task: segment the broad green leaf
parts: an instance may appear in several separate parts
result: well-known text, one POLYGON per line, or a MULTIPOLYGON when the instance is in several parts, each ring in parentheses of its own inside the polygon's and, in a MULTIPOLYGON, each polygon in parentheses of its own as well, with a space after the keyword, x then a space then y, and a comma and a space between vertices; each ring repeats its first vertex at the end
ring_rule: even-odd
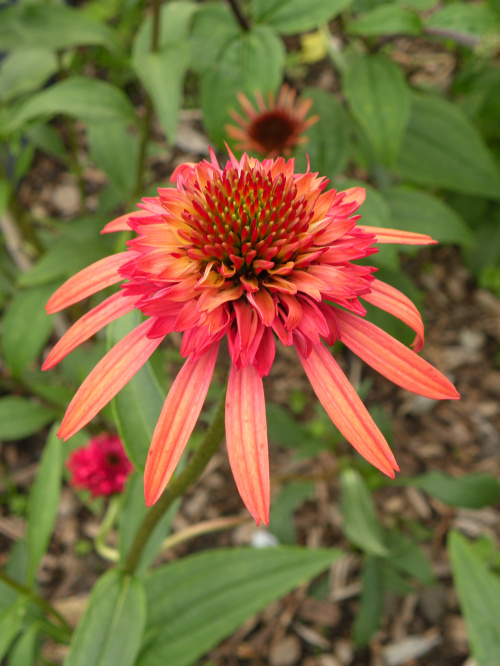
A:
MULTIPOLYGON (((164 47, 188 39, 190 26, 194 15, 199 9, 199 4, 186 0, 174 0, 165 4, 161 7, 160 24, 160 30, 158 40, 158 46, 160 50, 164 47)), ((153 23, 152 16, 147 16, 142 23, 135 36, 133 46, 133 59, 139 54, 146 54, 151 52, 153 23)))
POLYGON ((308 88, 302 94, 302 98, 308 98, 314 101, 309 115, 319 115, 319 120, 307 130, 306 135, 310 141, 297 153, 297 172, 303 172, 307 167, 306 153, 309 157, 312 171, 317 171, 322 176, 333 178, 343 171, 349 159, 349 133, 350 129, 348 117, 339 101, 328 92, 314 88, 308 88))
MULTIPOLYGON (((144 486, 142 474, 134 473, 128 481, 124 500, 120 514, 119 531, 119 543, 120 561, 124 563, 137 532, 147 512, 152 510, 146 507, 144 497, 144 486)), ((157 555, 163 541, 170 534, 170 526, 180 504, 180 499, 174 502, 158 523, 149 538, 147 543, 142 552, 140 560, 135 572, 136 577, 141 577, 157 555)))
POLYGON ((389 556, 384 562, 400 572, 418 581, 426 586, 432 586, 435 582, 435 578, 430 561, 419 546, 413 542, 401 532, 394 531, 386 535, 386 543, 391 552, 389 556))
POLYGON ((404 481, 405 485, 413 485, 423 490, 430 495, 451 506, 475 509, 493 505, 497 502, 500 496, 500 482, 493 476, 479 473, 469 474, 456 478, 439 471, 433 471, 404 481))
POLYGON ((60 5, 42 3, 38 4, 30 3, 24 5, 20 3, 16 6, 2 9, 2 19, 0 23, 0 50, 5 51, 19 50, 30 48, 42 48, 56 51, 62 49, 86 45, 102 45, 115 52, 120 50, 115 34, 110 28, 85 16, 81 11, 60 5))
MULTIPOLYGON (((149 362, 143 366, 117 395, 113 400, 112 407, 119 434, 130 459, 138 469, 143 470, 153 435, 165 398, 164 392, 158 383, 149 362)), ((140 323, 140 315, 134 311, 113 322, 109 327, 108 339, 110 347, 120 340, 140 323)))
POLYGON ((313 29, 319 25, 331 20, 350 5, 353 0, 254 0, 253 4, 256 20, 260 23, 264 23, 272 27, 282 34, 293 34, 313 29))
POLYGON ((463 192, 500 200, 500 172, 492 156, 475 127, 470 122, 457 106, 443 99, 423 94, 413 94, 412 105, 409 122, 398 160, 398 171, 404 178, 414 182, 432 187, 444 187, 454 191, 463 192))
POLYGON ((300 584, 311 579, 326 569, 342 555, 341 551, 330 549, 311 550, 295 547, 279 547, 262 549, 222 549, 195 554, 159 568, 148 577, 145 584, 147 597, 148 623, 144 645, 136 666, 155 666, 166 663, 170 666, 189 666, 236 629, 247 619, 300 584))
POLYGON ((136 117, 134 109, 123 91, 111 84, 101 80, 74 76, 60 82, 34 95, 23 104, 11 119, 11 123, 3 131, 12 131, 21 127, 30 120, 42 116, 51 116, 59 114, 63 114, 75 117, 86 122, 103 122, 136 123, 136 117))
POLYGON ((241 28, 236 21, 233 13, 229 6, 215 3, 204 3, 194 17, 190 42, 190 70, 200 73, 217 66, 221 61, 221 54, 231 41, 240 38, 241 28))
POLYGON ((31 491, 28 510, 28 523, 27 528, 28 550, 29 556, 27 582, 30 587, 33 583, 38 566, 42 556, 46 552, 57 517, 62 479, 62 468, 63 458, 62 449, 63 443, 56 437, 59 424, 55 424, 50 431, 45 448, 42 455, 36 479, 31 491))
POLYGON ((456 531, 450 531, 447 544, 454 580, 461 608, 465 618, 468 636, 473 656, 479 666, 497 666, 500 653, 500 624, 498 620, 500 616, 500 582, 497 576, 493 575, 473 551, 465 538, 456 531))
POLYGON ((133 66, 139 78, 151 97, 153 105, 166 136, 172 144, 175 140, 177 130, 178 116, 182 98, 184 76, 189 62, 189 48, 187 44, 179 41, 163 47, 160 51, 147 53, 137 52, 132 61, 133 66))
POLYGON ((237 93, 241 91, 251 97, 257 88, 266 93, 277 88, 282 79, 285 56, 285 50, 282 42, 272 29, 266 26, 257 26, 246 32, 240 31, 239 36, 227 43, 219 55, 219 62, 203 75, 201 82, 201 103, 205 127, 211 137, 217 144, 222 145, 225 137, 224 125, 230 121, 229 109, 237 105, 237 93))
POLYGON ((0 660, 2 660, 21 629, 22 623, 26 612, 27 602, 25 598, 21 598, 13 604, 14 605, 7 609, 2 613, 0 615, 0 660))
POLYGON ((69 654, 65 661, 65 666, 134 666, 141 643, 146 617, 146 608, 144 590, 141 583, 135 578, 127 576, 116 570, 111 570, 102 576, 94 587, 85 612, 71 641, 69 654))
POLYGON ((343 518, 342 529, 348 539, 362 550, 370 555, 387 556, 389 553, 384 540, 382 529, 377 517, 375 507, 369 491, 361 475, 355 469, 347 468, 341 472, 340 478, 341 488, 341 503, 343 518))
POLYGON ((33 624, 28 627, 18 639, 9 656, 9 666, 35 666, 36 654, 35 654, 39 628, 33 624))
POLYGON ((35 147, 48 154, 56 157, 66 163, 68 163, 68 153, 59 133, 50 125, 41 123, 31 125, 26 131, 25 134, 35 147))
POLYGON ((0 398, 0 440, 15 440, 22 439, 35 433, 54 419, 55 415, 53 411, 28 399, 14 396, 10 396, 0 398))
POLYGON ((266 406, 266 411, 268 430, 268 435, 270 440, 282 446, 296 448, 303 448, 309 437, 307 429, 300 423, 284 408, 274 403, 268 403, 266 406))
POLYGON ((357 647, 363 647, 368 644, 374 632, 379 628, 384 609, 384 599, 383 568, 380 558, 369 556, 363 567, 360 606, 353 627, 353 638, 357 647))
POLYGON ((421 233, 429 235, 440 243, 451 243, 463 246, 471 246, 474 242, 474 238, 463 219, 453 209, 436 197, 427 193, 400 187, 393 187, 383 191, 383 196, 389 207, 391 219, 389 226, 396 229, 421 233))
POLYGON ((57 71, 58 67, 55 53, 46 49, 32 48, 9 53, 2 62, 0 70, 0 100, 5 102, 19 95, 33 91, 40 87, 57 71))
POLYGON ((382 567, 383 585, 386 591, 391 592, 396 595, 405 596, 415 591, 415 586, 410 583, 405 577, 396 570, 387 565, 387 560, 382 560, 382 567))
POLYGON ((397 5, 387 4, 376 8, 368 12, 356 20, 349 23, 347 27, 347 32, 351 34, 371 36, 401 34, 408 35, 419 35, 422 30, 421 20, 418 15, 411 11, 397 5))
POLYGON ((107 255, 105 249, 100 243, 98 239, 91 241, 76 241, 71 238, 64 237, 59 240, 36 262, 31 270, 20 277, 19 284, 25 287, 32 287, 67 278, 107 255))
MULTIPOLYGON (((478 4, 463 2, 457 2, 457 3, 446 5, 433 12, 425 22, 426 32, 432 34, 434 29, 448 31, 468 35, 484 35, 491 32, 498 31, 500 24, 500 18, 484 3, 478 4)), ((445 32, 444 37, 450 36, 445 32)))
POLYGON ((352 112, 371 142, 378 156, 385 165, 392 165, 398 155, 410 112, 410 99, 409 90, 400 69, 396 64, 382 56, 360 56, 348 67, 344 82, 344 92, 347 98, 352 112))
POLYGON ((26 290, 18 291, 5 314, 1 331, 1 343, 4 360, 14 376, 21 376, 27 367, 40 353, 50 336, 52 328, 52 323, 45 310, 45 305, 55 289, 53 285, 45 285, 26 290))
POLYGON ((87 138, 91 155, 99 167, 106 173, 125 199, 129 198, 136 184, 136 175, 138 166, 139 148, 139 136, 130 132, 127 125, 114 122, 110 123, 101 123, 89 123, 87 127, 87 138))
POLYGON ((277 538, 281 544, 292 544, 296 543, 296 536, 294 524, 294 514, 296 510, 305 500, 309 499, 313 496, 315 488, 313 482, 303 481, 297 481, 288 484, 282 489, 277 498, 273 499, 270 515, 270 524, 269 529, 277 538))

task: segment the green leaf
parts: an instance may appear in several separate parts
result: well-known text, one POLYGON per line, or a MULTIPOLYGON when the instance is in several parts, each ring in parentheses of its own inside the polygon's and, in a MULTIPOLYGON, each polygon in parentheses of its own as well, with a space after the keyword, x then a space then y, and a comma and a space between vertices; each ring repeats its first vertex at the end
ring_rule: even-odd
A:
POLYGON ((190 666, 200 657, 240 626, 242 622, 297 586, 322 572, 343 554, 335 549, 311 550, 295 547, 259 549, 221 549, 192 555, 155 570, 146 581, 148 620, 145 644, 136 666, 155 666, 166 663, 170 666, 190 666))
POLYGON ((136 657, 140 647, 146 618, 146 610, 144 590, 141 583, 135 578, 127 576, 116 570, 112 570, 103 575, 94 587, 85 612, 72 639, 69 654, 65 662, 66 666, 86 666, 90 664, 101 666, 132 666, 136 664, 136 657))
POLYGON ((383 195, 389 207, 391 219, 387 226, 401 230, 427 234, 441 243, 457 244, 461 246, 469 246, 474 244, 474 238, 464 220, 449 206, 436 197, 427 193, 400 187, 395 187, 383 190, 383 195))
POLYGON ((376 8, 368 12, 358 19, 349 23, 347 27, 347 32, 356 35, 372 36, 400 34, 405 35, 419 35, 422 30, 421 20, 418 15, 411 11, 395 5, 386 4, 376 8))
MULTIPOLYGON (((165 398, 164 392, 158 384, 149 362, 143 366, 117 395, 113 400, 112 405, 113 412, 119 433, 129 458, 137 468, 143 470, 153 435, 165 398)), ((120 340, 140 323, 140 315, 134 311, 113 322, 109 327, 108 339, 110 347, 120 340)))
POLYGON ((237 104, 237 93, 241 91, 251 97, 257 88, 265 93, 277 88, 282 79, 285 56, 285 49, 282 42, 272 29, 265 26, 257 26, 246 32, 240 31, 239 35, 226 44, 219 54, 218 64, 204 74, 201 83, 201 103, 205 127, 210 136, 217 144, 222 145, 225 137, 224 125, 230 121, 229 109, 237 104))
POLYGON ((136 123, 136 117, 135 112, 129 100, 123 91, 111 84, 100 80, 75 76, 60 82, 34 95, 19 108, 8 126, 3 128, 4 131, 12 131, 21 127, 30 120, 42 116, 53 116, 59 114, 63 114, 75 117, 86 122, 128 122, 132 124, 136 123))
POLYGON ((182 99, 184 77, 189 61, 189 46, 184 42, 176 42, 163 47, 160 51, 147 53, 135 52, 132 63, 137 74, 150 96, 154 107, 166 136, 172 144, 175 140, 177 131, 178 117, 182 99))
POLYGON ((260 23, 264 23, 272 27, 282 34, 294 34, 315 28, 319 25, 331 20, 350 5, 353 0, 254 0, 253 4, 256 20, 260 23))
POLYGON ((282 446, 297 448, 303 448, 310 437, 306 428, 300 423, 284 408, 274 403, 268 403, 266 406, 266 411, 268 431, 268 435, 270 440, 282 446))
POLYGON ((22 439, 37 432, 55 418, 54 412, 26 398, 11 396, 0 398, 0 439, 8 441, 22 439))
POLYGON ((2 20, 0 24, 0 50, 5 51, 19 50, 30 48, 43 48, 55 51, 67 48, 88 45, 102 45, 115 52, 120 50, 115 34, 111 29, 101 23, 88 18, 80 11, 59 5, 42 3, 38 4, 30 3, 20 4, 2 10, 2 20))
POLYGON ((190 69, 198 73, 206 71, 217 66, 221 59, 221 54, 231 41, 239 39, 241 34, 241 28, 236 21, 233 13, 229 6, 212 3, 204 3, 194 17, 190 42, 190 69))
POLYGON ((20 637, 13 648, 9 657, 9 666, 35 666, 36 654, 35 655, 39 629, 35 624, 30 625, 20 637))
POLYGON ((477 4, 462 2, 458 2, 440 8, 433 12, 426 21, 426 27, 432 30, 425 30, 431 34, 433 29, 442 29, 456 33, 481 36, 491 32, 498 31, 500 20, 493 10, 484 4, 477 4))
POLYGON ((469 474, 456 478, 439 471, 433 471, 404 481, 405 485, 413 485, 423 490, 430 495, 451 506, 475 509, 494 505, 500 497, 500 482, 493 476, 479 473, 469 474))
POLYGON ((447 544, 454 580, 461 608, 465 618, 468 636, 472 651, 472 655, 479 666, 496 666, 500 652, 500 624, 497 620, 500 616, 500 583, 497 577, 492 575, 480 558, 475 554, 465 538, 456 531, 450 531, 447 544))
POLYGON ((102 170, 106 173, 125 199, 129 198, 135 187, 139 153, 139 134, 132 134, 126 124, 113 122, 112 123, 94 122, 87 125, 87 138, 92 158, 102 170), (125 154, 127 159, 122 159, 125 154))
MULTIPOLYGON (((188 0, 174 0, 164 4, 161 8, 160 23, 160 29, 158 41, 159 50, 166 46, 186 40, 189 36, 190 28, 193 17, 199 9, 199 5, 188 0)), ((153 27, 153 21, 152 16, 147 16, 142 23, 135 36, 133 46, 133 55, 134 59, 138 54, 145 54, 151 52, 151 39, 153 27)))
POLYGON ((500 172, 492 156, 475 127, 470 122, 457 106, 443 99, 424 94, 414 94, 408 127, 403 142, 398 161, 398 171, 404 178, 414 182, 432 187, 444 187, 454 191, 469 193, 500 200, 500 172))
MULTIPOLYGON (((119 531, 119 542, 120 562, 124 563, 129 553, 130 548, 138 530, 144 518, 150 509, 145 505, 144 494, 144 486, 142 474, 134 473, 128 481, 124 500, 120 514, 119 531)), ((170 532, 171 523, 177 512, 181 499, 175 501, 157 524, 141 554, 140 560, 135 572, 136 577, 141 577, 145 572, 158 553, 164 540, 170 532)))
POLYGON ((294 524, 294 514, 296 510, 305 500, 310 499, 314 492, 315 488, 313 482, 303 481, 297 481, 288 484, 282 489, 277 498, 273 499, 270 515, 270 524, 269 529, 278 539, 281 544, 292 544, 296 543, 296 536, 294 524))
POLYGON ((62 465, 63 461, 62 448, 62 442, 56 437, 59 424, 55 424, 50 431, 45 448, 42 455, 36 479, 31 491, 28 510, 28 523, 27 528, 28 550, 29 557, 28 564, 27 584, 31 587, 41 558, 47 549, 57 517, 62 479, 62 465))
POLYGON ((372 636, 379 627, 384 608, 384 600, 383 567, 379 558, 370 556, 367 559, 363 567, 362 574, 362 581, 360 605, 353 627, 353 638, 357 647, 363 647, 368 644, 372 636))
POLYGON ((22 623, 26 612, 27 602, 25 598, 20 598, 15 604, 0 614, 0 660, 4 660, 3 659, 21 629, 22 623))
POLYGON ((413 542, 401 532, 394 531, 386 535, 386 543, 391 552, 389 556, 384 562, 400 572, 420 582, 426 586, 432 586, 435 582, 435 578, 430 561, 419 546, 413 542))
POLYGON ((0 99, 4 102, 23 94, 33 91, 42 86, 58 69, 56 57, 54 53, 46 49, 33 48, 20 51, 11 52, 3 60, 0 71, 0 99))
POLYGON ((319 120, 304 133, 310 139, 296 156, 297 172, 305 171, 307 164, 306 153, 309 157, 312 171, 318 171, 320 175, 332 178, 343 171, 349 159, 350 154, 349 137, 350 130, 348 117, 339 101, 328 92, 314 88, 308 88, 300 95, 304 99, 308 98, 313 100, 313 105, 310 112, 311 115, 319 115, 319 120))
POLYGON ((1 332, 1 341, 4 360, 14 376, 21 376, 29 364, 37 358, 50 336, 52 328, 52 323, 45 310, 45 305, 54 291, 54 285, 44 285, 23 291, 18 291, 5 314, 1 332))
POLYGON ((360 56, 348 67, 344 82, 344 92, 348 100, 352 113, 363 129, 384 165, 392 165, 397 158, 410 113, 410 99, 409 90, 400 69, 396 64, 382 56, 360 56))
POLYGON ((361 475, 353 469, 347 468, 341 472, 340 478, 341 488, 341 503, 343 518, 342 529, 348 539, 362 550, 370 555, 387 556, 389 553, 384 540, 382 529, 377 517, 375 507, 369 491, 361 475))

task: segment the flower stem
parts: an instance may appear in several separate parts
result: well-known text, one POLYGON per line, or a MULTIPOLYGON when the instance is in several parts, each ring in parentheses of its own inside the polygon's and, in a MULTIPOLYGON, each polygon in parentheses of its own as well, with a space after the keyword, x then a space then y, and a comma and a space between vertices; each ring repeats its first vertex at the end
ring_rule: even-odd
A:
MULTIPOLYGON (((141 133, 139 151, 139 155, 137 163, 136 184, 133 199, 134 201, 141 197, 143 190, 143 179, 147 149, 153 115, 153 108, 151 100, 146 92, 145 111, 141 129, 141 133)), ((151 37, 151 53, 158 51, 160 34, 161 20, 161 0, 154 0, 153 5, 152 30, 151 37)))
POLYGON ((57 619, 66 634, 71 635, 72 631, 71 627, 65 619, 52 605, 29 588, 21 584, 13 579, 0 569, 0 580, 13 589, 24 596, 44 610, 47 614, 52 616, 57 619))
POLYGON ((117 562, 119 558, 119 554, 117 550, 108 546, 105 542, 105 540, 114 523, 122 504, 122 495, 115 495, 110 500, 107 511, 101 524, 97 535, 94 542, 95 548, 98 554, 105 559, 113 562, 117 562))
POLYGON ((146 515, 137 533, 124 566, 124 572, 130 574, 134 572, 139 563, 142 552, 152 532, 157 524, 176 498, 182 495, 190 485, 200 477, 206 466, 218 447, 224 434, 225 398, 225 390, 219 404, 213 421, 208 430, 202 442, 190 458, 184 471, 171 481, 158 501, 146 515))
POLYGON ((238 4, 237 5, 237 0, 228 0, 230 6, 238 22, 244 31, 246 32, 250 30, 250 25, 247 19, 243 14, 238 4))
POLYGON ((162 553, 173 548, 178 545, 196 537, 205 534, 231 529, 247 522, 252 522, 251 515, 245 515, 243 516, 232 516, 204 521, 190 526, 185 529, 171 535, 164 540, 161 548, 162 553))

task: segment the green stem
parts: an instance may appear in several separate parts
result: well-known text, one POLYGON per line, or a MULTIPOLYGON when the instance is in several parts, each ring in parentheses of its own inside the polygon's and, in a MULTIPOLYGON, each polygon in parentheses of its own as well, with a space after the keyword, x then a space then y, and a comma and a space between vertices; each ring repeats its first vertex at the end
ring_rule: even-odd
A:
POLYGON ((4 571, 0 570, 0 579, 7 585, 30 600, 44 610, 47 614, 52 616, 57 619, 67 634, 72 634, 72 628, 61 614, 48 602, 33 591, 10 577, 4 571))
MULTIPOLYGON (((134 201, 141 197, 143 190, 143 178, 146 158, 147 144, 149 139, 153 114, 153 107, 149 95, 146 94, 145 109, 144 119, 142 123, 138 162, 137 163, 136 184, 135 188, 133 205, 134 201)), ((154 0, 153 5, 152 31, 151 36, 151 52, 154 53, 159 49, 159 42, 161 22, 161 0, 154 0)))
POLYGON ((230 6, 236 19, 240 25, 242 29, 246 32, 250 30, 250 25, 247 19, 243 14, 236 0, 228 0, 230 6))
POLYGON ((105 542, 106 537, 113 526, 122 504, 122 495, 115 495, 110 500, 107 511, 101 524, 97 535, 94 542, 95 548, 99 555, 108 561, 117 562, 119 558, 119 554, 117 550, 108 546, 105 542))
POLYGON ((132 574, 138 566, 142 552, 153 530, 176 498, 182 495, 200 476, 211 458, 217 449, 224 435, 225 401, 225 391, 216 411, 214 419, 207 432, 201 444, 191 456, 184 471, 171 481, 158 501, 146 515, 137 533, 124 566, 125 573, 132 574))

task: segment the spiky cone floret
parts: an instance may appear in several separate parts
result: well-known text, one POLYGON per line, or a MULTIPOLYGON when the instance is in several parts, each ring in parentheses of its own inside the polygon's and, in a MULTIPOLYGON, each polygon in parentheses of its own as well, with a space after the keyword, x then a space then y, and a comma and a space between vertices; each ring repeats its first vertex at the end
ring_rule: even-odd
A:
POLYGON ((239 92, 237 96, 243 115, 231 109, 230 114, 237 125, 228 124, 224 127, 229 137, 236 140, 235 149, 244 151, 255 152, 271 158, 280 155, 289 155, 295 147, 306 143, 308 139, 304 136, 304 132, 319 119, 318 115, 307 117, 312 105, 312 100, 308 98, 296 100, 297 92, 287 84, 283 84, 276 100, 273 93, 269 92, 266 101, 260 91, 255 91, 256 106, 253 105, 245 94, 239 92))
POLYGON ((431 244, 432 238, 420 234, 361 226, 355 213, 365 198, 363 188, 325 191, 327 180, 312 172, 294 173, 294 161, 281 158, 260 162, 245 155, 238 161, 231 153, 226 167, 220 167, 213 152, 210 162, 179 165, 172 177, 177 189, 159 189, 157 197, 143 199, 138 212, 119 217, 105 227, 104 233, 131 229, 137 234, 125 252, 99 261, 68 280, 50 299, 46 310, 51 314, 123 279, 121 289, 77 321, 51 351, 43 367, 48 369, 103 327, 129 310, 138 309, 146 320, 113 347, 88 376, 70 403, 58 434, 66 440, 87 424, 142 366, 165 337, 173 331, 182 332, 181 354, 186 360, 169 392, 155 430, 145 470, 146 504, 155 503, 169 481, 201 411, 213 373, 221 340, 226 337, 231 361, 226 402, 226 439, 230 463, 240 495, 256 521, 268 523, 270 498, 266 418, 262 377, 268 374, 274 360, 276 339, 287 347, 293 345, 316 394, 340 432, 370 462, 391 478, 398 466, 384 438, 327 347, 339 340, 390 380, 408 390, 435 399, 460 397, 450 382, 416 353, 423 347, 424 335, 422 320, 413 303, 398 290, 374 278, 375 268, 353 263, 376 252, 378 243, 431 244), (363 300, 396 316, 415 331, 414 352, 365 319, 363 300))

